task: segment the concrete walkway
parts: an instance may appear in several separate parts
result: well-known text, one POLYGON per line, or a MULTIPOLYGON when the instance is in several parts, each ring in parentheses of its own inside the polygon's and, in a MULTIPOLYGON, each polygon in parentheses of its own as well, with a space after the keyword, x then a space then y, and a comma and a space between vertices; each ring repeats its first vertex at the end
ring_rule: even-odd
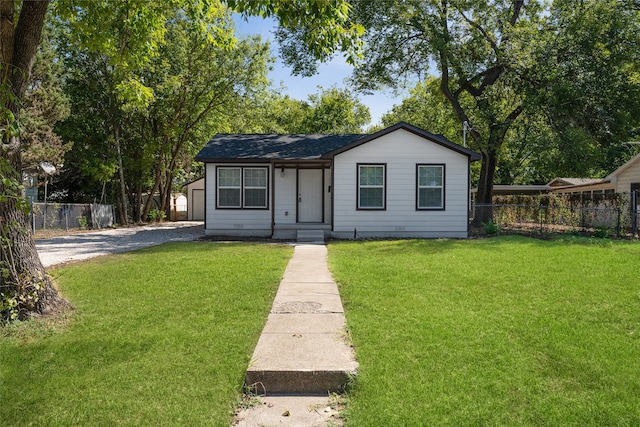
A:
POLYGON ((336 412, 329 403, 329 394, 341 391, 347 384, 351 376, 356 374, 358 366, 351 347, 346 342, 344 312, 336 284, 328 268, 327 259, 327 249, 325 245, 304 244, 296 245, 294 254, 286 269, 265 327, 254 352, 251 363, 246 374, 246 384, 253 387, 260 396, 260 404, 238 413, 234 425, 240 427, 274 425, 299 426, 322 426, 331 421, 335 424, 337 420, 332 418, 336 412))

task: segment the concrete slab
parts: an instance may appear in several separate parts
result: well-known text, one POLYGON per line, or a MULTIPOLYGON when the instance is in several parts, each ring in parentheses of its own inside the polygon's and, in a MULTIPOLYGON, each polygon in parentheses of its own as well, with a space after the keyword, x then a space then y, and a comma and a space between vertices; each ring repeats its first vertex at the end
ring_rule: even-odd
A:
POLYGON ((282 282, 277 292, 277 295, 288 295, 311 294, 325 294, 337 296, 339 299, 339 292, 335 283, 331 282, 282 282))
POLYGON ((312 283, 329 282, 334 280, 332 276, 328 270, 320 269, 315 269, 304 265, 289 267, 285 272, 282 281, 283 283, 292 282, 307 282, 312 283))
POLYGON ((271 312, 276 313, 343 313, 344 311, 340 298, 330 295, 292 295, 276 296, 271 312))
POLYGON ((323 282, 333 282, 333 278, 328 268, 327 259, 327 250, 325 245, 315 245, 304 244, 300 245, 296 245, 295 255, 290 261, 285 271, 282 282, 310 282, 314 283, 323 282))
POLYGON ((341 407, 335 404, 330 397, 324 396, 266 396, 255 398, 255 404, 248 408, 237 411, 232 427, 298 426, 305 427, 339 426, 343 425, 339 415, 341 407))
POLYGON ((345 324, 345 317, 341 314, 323 314, 319 315, 299 314, 270 314, 262 334, 297 334, 306 334, 311 333, 322 334, 333 333, 344 330, 345 324))
POLYGON ((276 333, 262 334, 256 347, 249 367, 250 371, 264 370, 279 371, 296 370, 305 371, 321 371, 340 370, 351 371, 357 367, 357 363, 354 361, 352 348, 345 343, 345 335, 339 331, 332 333, 276 333))

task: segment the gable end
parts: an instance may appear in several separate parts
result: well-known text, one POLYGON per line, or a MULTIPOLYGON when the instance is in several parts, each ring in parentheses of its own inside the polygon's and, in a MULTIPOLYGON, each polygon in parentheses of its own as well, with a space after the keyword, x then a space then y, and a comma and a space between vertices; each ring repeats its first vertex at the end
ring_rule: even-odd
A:
POLYGON ((480 154, 452 142, 443 136, 430 133, 417 127, 404 122, 399 122, 397 124, 372 134, 363 137, 351 143, 344 146, 328 152, 322 155, 322 158, 330 159, 339 154, 357 147, 368 142, 393 132, 397 130, 402 129, 435 143, 459 153, 468 156, 470 161, 477 161, 481 159, 480 154))

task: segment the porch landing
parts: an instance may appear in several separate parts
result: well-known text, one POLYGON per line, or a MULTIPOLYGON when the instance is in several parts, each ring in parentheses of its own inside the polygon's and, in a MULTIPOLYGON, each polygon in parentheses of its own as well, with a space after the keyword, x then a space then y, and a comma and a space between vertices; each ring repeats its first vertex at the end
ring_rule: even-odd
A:
POLYGON ((330 224, 314 223, 295 224, 291 224, 275 225, 274 229, 273 238, 280 240, 295 240, 298 242, 310 243, 315 242, 324 243, 331 230, 330 224))

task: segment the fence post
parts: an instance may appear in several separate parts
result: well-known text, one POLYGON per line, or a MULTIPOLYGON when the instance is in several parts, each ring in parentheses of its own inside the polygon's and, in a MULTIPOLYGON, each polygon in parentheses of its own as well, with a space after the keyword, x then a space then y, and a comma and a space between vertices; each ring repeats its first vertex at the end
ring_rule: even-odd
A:
POLYGON ((635 238, 636 234, 637 226, 637 192, 633 190, 630 194, 630 206, 632 234, 632 238, 635 238))
POLYGON ((543 205, 539 204, 539 209, 538 213, 540 226, 540 234, 542 237, 543 233, 543 227, 542 210, 542 206, 543 205))

